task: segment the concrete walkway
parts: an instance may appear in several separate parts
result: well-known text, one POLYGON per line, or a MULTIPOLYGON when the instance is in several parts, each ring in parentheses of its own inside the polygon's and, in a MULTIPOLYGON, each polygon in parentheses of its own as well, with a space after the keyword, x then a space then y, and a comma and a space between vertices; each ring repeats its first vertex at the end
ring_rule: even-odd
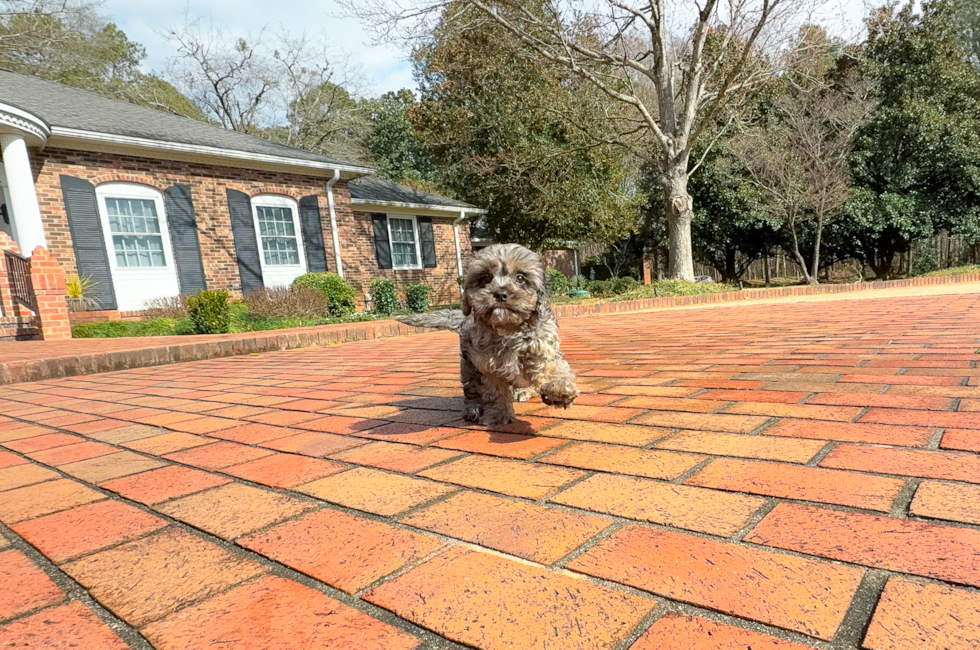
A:
POLYGON ((980 294, 953 294, 845 301, 789 302, 589 317, 564 321, 566 356, 580 375, 583 396, 569 411, 555 411, 536 401, 520 405, 521 423, 492 432, 461 422, 455 335, 440 333, 235 357, 0 387, 0 647, 306 649, 497 648, 680 650, 784 650, 856 648, 871 650, 975 650, 980 641, 980 294))

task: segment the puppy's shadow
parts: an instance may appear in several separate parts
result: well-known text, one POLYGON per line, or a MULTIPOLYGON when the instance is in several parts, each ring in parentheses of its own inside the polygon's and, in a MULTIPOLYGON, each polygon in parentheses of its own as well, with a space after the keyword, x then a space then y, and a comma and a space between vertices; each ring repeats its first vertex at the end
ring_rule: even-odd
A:
POLYGON ((391 401, 386 405, 402 408, 433 410, 447 412, 446 422, 438 425, 431 425, 415 424, 416 431, 420 432, 441 426, 465 428, 471 430, 486 431, 489 435, 489 442, 501 444, 521 442, 529 437, 538 436, 530 422, 520 420, 506 425, 494 426, 479 425, 468 422, 462 423, 462 417, 463 397, 420 397, 406 396, 405 398, 391 401), (451 413, 453 418, 447 417, 451 413))

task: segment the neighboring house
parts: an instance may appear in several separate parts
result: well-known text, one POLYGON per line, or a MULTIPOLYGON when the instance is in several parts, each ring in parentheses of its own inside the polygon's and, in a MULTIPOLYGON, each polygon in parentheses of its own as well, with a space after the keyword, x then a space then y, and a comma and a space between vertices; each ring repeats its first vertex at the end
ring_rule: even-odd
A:
POLYGON ((456 281, 471 250, 466 217, 484 212, 473 206, 371 178, 369 168, 31 77, 0 70, 0 205, 0 228, 14 239, 26 256, 39 245, 51 251, 66 274, 77 273, 97 281, 92 295, 101 310, 139 311, 148 299, 196 293, 202 289, 227 289, 235 297, 264 286, 280 286, 309 271, 334 271, 346 277, 364 296, 373 278, 392 278, 399 284, 421 281, 434 287, 433 303, 450 303, 460 298, 456 281))

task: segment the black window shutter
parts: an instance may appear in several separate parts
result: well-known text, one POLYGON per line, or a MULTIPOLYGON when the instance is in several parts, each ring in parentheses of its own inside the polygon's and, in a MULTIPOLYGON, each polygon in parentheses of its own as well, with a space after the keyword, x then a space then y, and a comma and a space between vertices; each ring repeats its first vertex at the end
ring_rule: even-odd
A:
POLYGON ((303 239, 307 262, 307 271, 312 272, 324 272, 328 270, 326 259, 322 225, 317 194, 300 198, 299 205, 300 220, 303 234, 303 239))
POLYGON ((417 222, 419 230, 420 244, 423 266, 425 268, 435 268, 437 265, 432 218, 430 217, 417 217, 417 222))
POLYGON ((95 284, 89 296, 99 305, 85 310, 115 310, 117 306, 108 255, 99 214, 96 194, 94 186, 85 180, 61 174, 60 181, 75 255, 77 272, 80 277, 90 277, 95 284))
POLYGON ((376 253, 379 268, 384 269, 392 269, 392 264, 391 251, 387 226, 387 218, 385 214, 379 213, 371 213, 373 224, 376 253))
POLYGON ((199 242, 195 215, 190 186, 185 184, 178 184, 167 188, 164 192, 167 220, 171 238, 175 263, 179 281, 180 292, 185 295, 195 295, 206 288, 206 281, 199 242))
POLYGON ((243 295, 264 286, 261 271, 260 254, 254 224, 250 200, 247 194, 233 189, 226 189, 228 203, 232 226, 233 235, 243 295))

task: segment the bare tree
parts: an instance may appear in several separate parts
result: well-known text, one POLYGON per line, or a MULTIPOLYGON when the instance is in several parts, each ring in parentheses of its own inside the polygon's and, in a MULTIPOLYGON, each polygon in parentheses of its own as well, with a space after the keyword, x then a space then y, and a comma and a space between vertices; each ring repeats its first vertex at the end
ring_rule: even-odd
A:
POLYGON ((847 200, 850 184, 849 158, 853 135, 869 114, 868 84, 852 75, 835 82, 805 74, 799 85, 794 85, 778 102, 773 123, 755 128, 733 139, 733 150, 749 173, 751 182, 758 187, 766 198, 764 208, 781 220, 792 241, 794 256, 802 268, 806 282, 817 284, 823 231, 829 219, 847 200), (799 229, 804 221, 812 222, 813 245, 809 267, 800 249, 799 229))
POLYGON ((583 4, 572 0, 532 3, 525 0, 408 0, 407 4, 397 4, 398 0, 340 0, 349 13, 368 21, 382 39, 417 39, 424 36, 434 14, 462 22, 479 19, 495 21, 520 39, 529 51, 565 66, 624 106, 628 115, 617 119, 620 136, 611 140, 638 152, 658 165, 668 220, 669 276, 693 280, 693 259, 691 243, 692 202, 687 189, 688 176, 698 167, 691 164, 691 151, 726 106, 767 77, 768 69, 753 64, 759 51, 774 43, 809 0, 676 0, 607 0, 583 4))
POLYGON ((209 120, 229 129, 260 136, 307 149, 359 160, 366 156, 359 144, 359 131, 366 122, 366 111, 350 94, 363 91, 363 75, 343 57, 338 57, 320 40, 280 33, 273 35, 265 27, 254 37, 234 36, 219 30, 203 29, 197 21, 167 31, 167 37, 178 52, 170 61, 168 76, 174 85, 199 105, 209 120))

